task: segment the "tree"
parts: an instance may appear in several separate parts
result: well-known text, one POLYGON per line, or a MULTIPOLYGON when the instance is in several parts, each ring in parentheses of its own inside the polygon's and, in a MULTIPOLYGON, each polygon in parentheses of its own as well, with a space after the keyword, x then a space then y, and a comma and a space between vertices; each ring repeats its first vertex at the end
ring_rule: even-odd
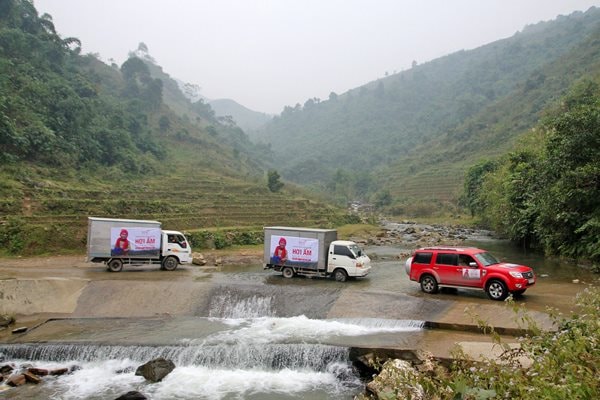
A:
POLYGON ((540 177, 542 181, 538 205, 539 217, 536 224, 536 229, 544 246, 547 251, 573 257, 587 257, 600 261, 600 166, 598 162, 600 158, 600 85, 590 81, 584 81, 576 87, 565 100, 559 114, 549 119, 545 124, 548 134, 540 177))
POLYGON ((388 189, 381 191, 376 194, 375 203, 376 207, 380 208, 383 207, 390 205, 392 202, 392 196, 388 189))
POLYGON ((279 173, 275 170, 270 170, 268 173, 268 181, 267 185, 270 191, 274 193, 278 192, 283 188, 284 184, 280 181, 280 177, 279 173))
POLYGON ((498 167, 496 162, 488 160, 484 160, 469 168, 466 175, 464 185, 464 192, 463 201, 467 204, 465 204, 473 216, 480 214, 485 207, 485 204, 482 204, 482 198, 481 194, 483 180, 487 174, 495 171, 498 167))

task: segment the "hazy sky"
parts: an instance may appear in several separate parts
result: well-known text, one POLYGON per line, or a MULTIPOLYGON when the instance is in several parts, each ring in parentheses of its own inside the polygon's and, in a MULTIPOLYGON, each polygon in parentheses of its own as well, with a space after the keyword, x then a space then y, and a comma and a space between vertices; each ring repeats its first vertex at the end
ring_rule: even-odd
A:
POLYGON ((278 114, 287 105, 303 104, 309 98, 327 99, 330 92, 342 93, 383 76, 409 68, 414 59, 420 64, 462 49, 471 49, 512 35, 525 26, 600 5, 599 0, 219 0, 33 0, 39 14, 50 13, 58 32, 63 37, 73 36, 81 39, 84 53, 98 53, 105 62, 112 59, 121 66, 129 52, 144 42, 157 62, 171 77, 199 85, 208 99, 231 98, 253 110, 278 114))

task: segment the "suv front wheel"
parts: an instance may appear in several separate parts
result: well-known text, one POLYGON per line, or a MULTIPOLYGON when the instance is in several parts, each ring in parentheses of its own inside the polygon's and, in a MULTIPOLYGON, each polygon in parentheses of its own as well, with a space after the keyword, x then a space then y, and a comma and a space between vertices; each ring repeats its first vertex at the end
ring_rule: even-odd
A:
POLYGON ((486 291, 489 298, 495 300, 501 301, 505 299, 508 295, 508 291, 506 285, 502 281, 494 279, 488 283, 486 291))
POLYGON ((422 291, 429 294, 433 294, 438 292, 438 284, 435 278, 431 275, 425 274, 427 275, 422 276, 420 280, 420 284, 422 291))

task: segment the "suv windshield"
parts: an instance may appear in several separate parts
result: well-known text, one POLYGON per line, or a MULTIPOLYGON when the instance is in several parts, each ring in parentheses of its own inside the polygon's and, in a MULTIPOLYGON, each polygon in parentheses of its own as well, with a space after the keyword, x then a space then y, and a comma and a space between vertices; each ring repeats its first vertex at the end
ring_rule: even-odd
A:
POLYGON ((488 265, 498 264, 499 262, 493 255, 488 252, 483 252, 485 253, 479 253, 474 255, 477 260, 484 266, 490 266, 488 265))

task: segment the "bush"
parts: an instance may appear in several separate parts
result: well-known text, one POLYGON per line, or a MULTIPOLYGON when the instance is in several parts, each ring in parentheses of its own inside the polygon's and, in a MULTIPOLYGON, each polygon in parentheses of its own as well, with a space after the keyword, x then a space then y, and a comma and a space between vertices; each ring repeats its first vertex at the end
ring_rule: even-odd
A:
MULTIPOLYGON (((416 380, 410 382, 389 380, 382 385, 389 393, 402 394, 402 389, 408 383, 423 389, 427 398, 444 400, 465 399, 521 399, 525 400, 550 399, 600 399, 600 328, 598 320, 600 308, 600 288, 590 287, 577 296, 578 311, 566 318, 555 312, 551 312, 557 331, 541 331, 522 308, 514 308, 518 320, 525 322, 527 330, 530 334, 520 339, 520 346, 515 348, 501 342, 500 337, 493 332, 493 328, 484 325, 487 332, 492 332, 494 342, 504 349, 504 353, 497 359, 472 360, 459 350, 454 353, 455 359, 449 368, 443 368, 438 364, 423 371, 423 365, 416 367, 420 372, 416 380), (529 366, 522 366, 522 359, 530 360, 529 366)), ((392 372, 384 376, 395 376, 392 372)))
POLYGON ((220 230, 209 231, 203 230, 185 232, 192 248, 205 249, 209 249, 213 248, 218 249, 226 248, 235 245, 254 245, 263 243, 264 238, 262 228, 250 228, 246 229, 220 230))

